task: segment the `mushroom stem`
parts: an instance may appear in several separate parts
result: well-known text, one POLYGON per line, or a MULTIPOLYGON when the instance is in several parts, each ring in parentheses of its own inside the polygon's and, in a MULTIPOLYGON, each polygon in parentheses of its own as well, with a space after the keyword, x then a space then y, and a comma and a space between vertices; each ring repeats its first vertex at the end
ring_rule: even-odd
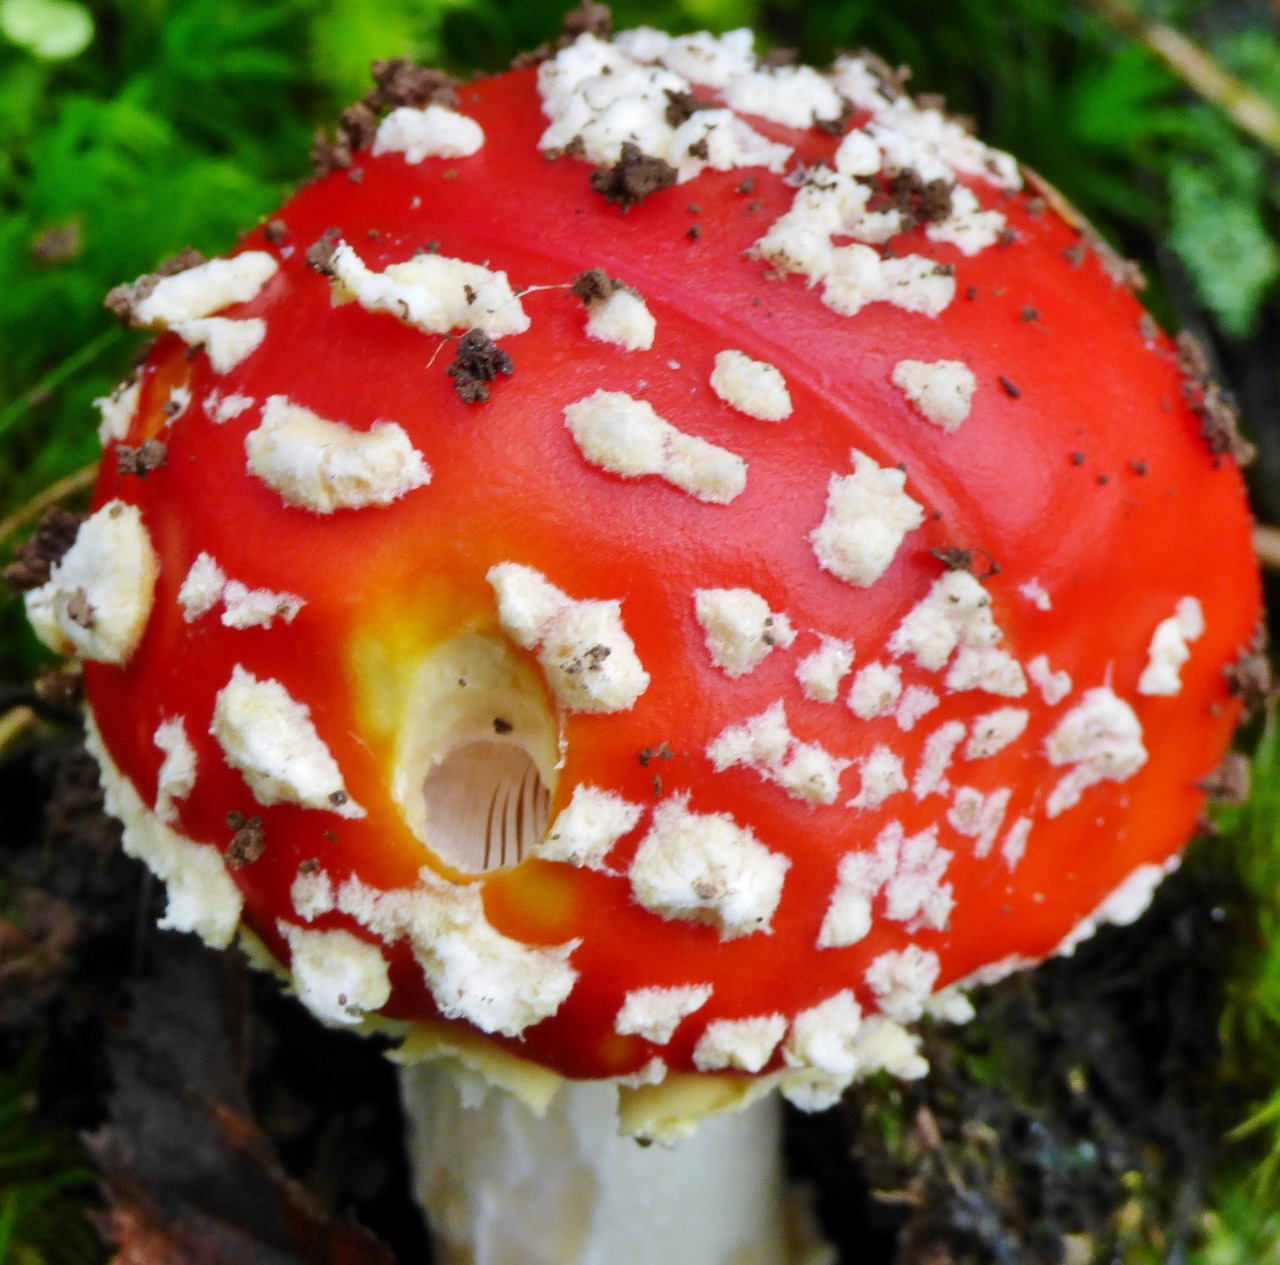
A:
POLYGON ((510 1094, 475 1083, 460 1084, 450 1072, 428 1064, 402 1068, 401 1088, 410 1131, 408 1142, 416 1194, 430 1221, 438 1258, 450 1265, 664 1265, 676 1260, 688 1265, 820 1265, 833 1259, 829 1248, 795 1228, 793 1202, 785 1186, 781 1157, 781 1108, 777 1094, 766 1095, 743 1110, 704 1121, 694 1135, 674 1147, 644 1146, 618 1133, 615 1089, 603 1082, 566 1082, 540 1117, 510 1094))

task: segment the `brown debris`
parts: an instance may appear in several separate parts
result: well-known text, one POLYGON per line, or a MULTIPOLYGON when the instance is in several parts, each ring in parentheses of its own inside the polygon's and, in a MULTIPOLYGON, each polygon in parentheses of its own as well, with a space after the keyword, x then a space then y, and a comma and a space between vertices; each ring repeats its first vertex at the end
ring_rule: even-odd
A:
POLYGON ((423 108, 431 104, 454 106, 458 104, 457 89, 460 81, 443 71, 418 64, 407 58, 379 59, 372 64, 371 73, 376 85, 365 94, 363 104, 372 111, 388 110, 401 107, 423 108))
POLYGON ((133 314, 136 306, 152 293, 161 280, 199 266, 205 262, 204 256, 194 248, 186 247, 176 255, 164 261, 151 273, 145 274, 132 283, 119 285, 111 289, 104 300, 104 306, 127 325, 133 325, 133 314))
POLYGON ((1210 360, 1207 352, 1201 341, 1188 331, 1178 332, 1175 340, 1177 368, 1182 376, 1196 386, 1204 387, 1210 375, 1210 360))
POLYGON ((760 62, 761 69, 776 69, 791 66, 797 62, 799 55, 799 50, 793 47, 783 46, 775 46, 767 52, 760 62))
POLYGON ((855 58, 863 62, 868 70, 879 82, 881 87, 890 98, 900 97, 913 72, 905 65, 893 66, 879 54, 867 49, 860 49, 854 54, 855 58))
POLYGON ((834 137, 843 135, 855 111, 853 103, 846 98, 841 97, 841 110, 836 116, 824 119, 814 119, 813 126, 825 134, 834 137))
POLYGON ((544 43, 531 50, 519 53, 511 60, 510 69, 517 70, 541 64, 572 44, 578 36, 585 33, 607 40, 612 30, 612 15, 607 5, 582 1, 578 8, 567 13, 562 22, 563 35, 553 41, 544 43))
POLYGON ((87 630, 93 628, 96 623, 96 612, 83 588, 76 588, 68 600, 66 610, 67 617, 78 626, 87 630))
POLYGON ((1062 254, 1072 267, 1078 268, 1082 265, 1087 254, 1087 250, 1083 243, 1078 242, 1063 249, 1062 254))
POLYGON ((989 552, 981 548, 967 548, 955 546, 950 546, 940 549, 930 549, 931 555, 942 563, 948 571, 966 571, 982 582, 1000 573, 1001 569, 989 552), (976 569, 976 564, 980 558, 984 563, 984 569, 980 571, 976 569))
POLYGON ((167 445, 162 440, 150 439, 135 447, 118 443, 116 449, 117 467, 119 475, 145 478, 151 471, 162 468, 167 464, 167 445))
POLYGON ((39 234, 32 243, 30 250, 31 256, 36 263, 48 266, 55 266, 66 263, 76 258, 82 252, 83 236, 78 221, 73 220, 66 223, 49 227, 39 234))
POLYGON ((306 249, 304 258, 308 266, 320 274, 327 276, 332 272, 332 259, 341 236, 339 228, 331 227, 324 231, 320 237, 306 249))
POLYGON ((261 817, 247 817, 236 810, 226 814, 226 824, 235 831, 224 855, 228 867, 237 870, 258 860, 264 853, 266 846, 266 837, 261 817))
POLYGON ((489 336, 479 329, 470 329, 459 340, 454 362, 447 369, 448 375, 454 379, 458 395, 468 404, 487 401, 491 396, 487 383, 494 381, 498 375, 511 376, 515 370, 510 355, 497 347, 489 336))
POLYGON ((500 735, 505 735, 511 733, 514 728, 512 722, 501 717, 495 717, 493 720, 493 728, 495 732, 500 735))
POLYGON ((618 291, 628 288, 620 281, 609 277, 603 268, 595 267, 577 275, 571 286, 571 293, 588 306, 593 302, 606 300, 618 291))
POLYGON ((1248 799, 1250 788, 1250 764, 1248 759, 1240 753, 1232 752, 1226 754, 1215 770, 1197 782, 1197 788, 1204 792, 1210 799, 1224 804, 1237 806, 1242 804, 1248 799))
POLYGON ((339 125, 351 151, 371 146, 377 131, 378 121, 372 109, 363 102, 358 102, 343 110, 339 119, 339 125))
POLYGON ((656 747, 645 748, 640 751, 638 757, 639 763, 646 768, 654 759, 668 760, 672 759, 674 754, 665 740, 656 747))
POLYGON ((3 578, 11 588, 20 593, 41 587, 50 579, 52 569, 62 558, 74 542, 83 517, 60 508, 52 508, 42 517, 33 534, 18 550, 13 561, 4 569, 3 578))
POLYGON ((699 101, 692 92, 667 89, 666 94, 668 101, 665 111, 666 122, 673 128, 678 127, 697 112, 712 107, 699 101))
POLYGON ((43 668, 39 673, 34 684, 34 689, 37 699, 51 708, 68 713, 77 713, 84 697, 83 677, 80 670, 43 668))
POLYGON ((1242 437, 1239 428, 1239 410, 1231 395, 1210 379, 1211 363, 1207 351, 1196 337, 1185 330, 1176 336, 1177 366, 1183 378, 1183 394, 1188 404, 1201 420, 1201 434, 1212 454, 1229 454, 1242 469, 1252 462, 1256 455, 1256 448, 1242 437))
POLYGON ((596 169, 591 176, 591 187, 611 202, 617 203, 624 214, 652 193, 675 185, 678 170, 664 160, 644 154, 634 142, 623 142, 619 161, 613 167, 596 169))
POLYGON ((609 6, 601 3, 593 3, 589 0, 582 0, 577 8, 566 13, 562 23, 562 29, 566 37, 572 40, 583 34, 588 34, 601 39, 608 39, 612 30, 612 14, 609 6))
POLYGON ((999 384, 1007 396, 1012 399, 1017 399, 1021 397, 1022 393, 1021 389, 1005 375, 999 375, 998 380, 999 384))
POLYGON ((1271 703, 1277 694, 1270 662, 1265 652, 1266 638, 1265 628, 1260 628, 1249 644, 1234 661, 1223 669, 1229 692, 1243 703, 1244 719, 1248 719, 1271 703))
POLYGON ((895 174, 889 181, 888 204, 900 213, 903 232, 909 231, 920 223, 934 223, 947 219, 952 211, 953 183, 941 178, 924 181, 915 169, 906 169, 895 174))
POLYGON ((288 236, 288 230, 284 221, 278 218, 274 218, 267 221, 263 228, 264 239, 270 244, 277 245, 281 244, 288 236))

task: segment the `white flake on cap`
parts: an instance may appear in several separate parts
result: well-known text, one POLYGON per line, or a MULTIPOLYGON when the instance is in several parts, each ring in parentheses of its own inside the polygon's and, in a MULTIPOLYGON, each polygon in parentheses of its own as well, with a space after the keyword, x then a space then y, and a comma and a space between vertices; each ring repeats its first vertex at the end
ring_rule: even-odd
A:
POLYGON ((230 258, 215 259, 159 280, 147 296, 133 307, 131 318, 135 325, 163 328, 208 317, 232 305, 254 300, 278 269, 278 263, 269 253, 248 250, 230 258))
POLYGON ((387 153, 402 153, 407 164, 417 164, 429 157, 454 158, 469 157, 481 149, 485 140, 483 129, 473 119, 438 104, 431 104, 423 108, 402 106, 392 110, 379 124, 373 142, 372 153, 375 157, 387 153))
POLYGON ((889 106, 893 98, 886 93, 882 80, 870 68, 864 58, 842 53, 835 61, 829 73, 833 84, 843 97, 847 98, 856 108, 874 113, 889 106))
POLYGON ((240 581, 230 579, 223 590, 222 597, 224 609, 220 622, 225 626, 237 629, 256 627, 270 628, 276 618, 290 624, 306 601, 294 594, 261 588, 250 589, 240 581))
POLYGON ((906 473, 900 469, 882 467, 867 454, 853 449, 854 474, 844 476, 830 475, 824 520, 809 536, 818 564, 837 577, 859 587, 869 587, 887 571, 909 531, 918 528, 924 519, 924 508, 905 493, 906 473))
POLYGON ((1046 704, 1053 706, 1065 699, 1072 691, 1073 685, 1071 675, 1065 671, 1052 672, 1047 655, 1041 654, 1031 659, 1027 665, 1027 674, 1039 690, 1046 704))
POLYGON ((234 419, 253 407, 256 402, 253 397, 235 393, 222 397, 216 392, 212 392, 205 398, 205 410, 210 419, 217 424, 223 424, 234 419))
POLYGON ((799 1012, 792 1022, 783 1050, 784 1059, 792 1067, 811 1067, 836 1077, 853 1077, 858 1070, 857 1039, 862 1023, 862 1011, 852 991, 846 988, 814 1006, 799 1012))
POLYGON ((189 384, 184 383, 171 387, 168 400, 163 409, 165 428, 171 427, 187 410, 192 402, 192 394, 189 384))
POLYGON ((221 747, 228 764, 240 771, 258 802, 266 806, 284 802, 333 812, 349 820, 366 816, 365 810, 349 796, 337 763, 314 727, 308 706, 293 698, 277 679, 259 679, 237 664, 228 683, 217 694, 210 731, 221 747))
POLYGON ((867 130, 880 145, 890 171, 915 170, 923 180, 942 179, 953 182, 957 173, 978 177, 1005 190, 1016 190, 1023 186, 1017 163, 1010 155, 986 146, 937 109, 921 109, 909 97, 901 96, 877 111, 867 130))
POLYGON ((963 361, 943 360, 932 362, 907 359, 897 362, 890 378, 926 419, 948 433, 955 432, 970 414, 973 396, 977 388, 977 378, 963 361))
POLYGON ((334 247, 328 268, 334 305, 354 301, 370 313, 386 313, 425 333, 446 334, 455 329, 479 329, 493 339, 524 332, 531 322, 510 285, 506 273, 455 258, 424 253, 390 265, 380 272, 368 268, 350 245, 340 239, 334 247))
POLYGON ((962 721, 952 720, 943 724, 926 739, 922 753, 921 760, 912 784, 913 793, 917 800, 922 800, 932 794, 946 794, 951 787, 946 775, 956 750, 965 737, 966 727, 962 721))
POLYGON ((858 1053, 861 1074, 868 1075, 882 1070, 899 1079, 906 1080, 919 1079, 928 1073, 929 1064, 919 1053, 921 1039, 906 1030, 898 1023, 884 1015, 871 1015, 864 1019, 858 1038, 858 1053))
POLYGON ((139 403, 141 382, 136 380, 119 386, 109 395, 95 399, 92 404, 99 410, 100 422, 98 429, 99 440, 104 446, 111 440, 123 442, 127 437, 139 403))
POLYGON ((615 1020, 614 1029, 620 1036, 636 1035, 656 1044, 664 1045, 668 1043, 683 1020, 703 1007, 711 998, 713 991, 711 984, 701 985, 641 988, 628 992, 615 1020))
POLYGON ((1034 577, 1019 586, 1018 592, 1030 602, 1038 611, 1047 612, 1052 609, 1051 597, 1039 580, 1034 577))
POLYGON ((776 646, 791 647, 796 635, 787 615, 771 611, 764 597, 746 588, 700 589, 694 592, 696 618, 703 630, 708 650, 714 663, 730 677, 739 677, 753 671, 776 646))
POLYGON ((1005 707, 986 714, 974 720, 963 754, 965 760, 975 760, 992 756, 1019 738, 1025 730, 1029 720, 1029 714, 1025 709, 1005 707))
POLYGON ((656 321, 641 296, 630 288, 620 287, 603 299, 593 299, 588 305, 586 332, 589 337, 620 346, 627 350, 646 350, 652 347, 656 332, 656 321))
POLYGON ((196 752, 187 735, 183 718, 175 716, 161 720, 153 736, 154 743, 165 754, 157 776, 156 815, 163 823, 172 824, 178 816, 175 800, 187 798, 194 787, 197 768, 196 752))
POLYGON ((818 948, 846 947, 862 940, 871 929, 873 900, 883 892, 886 918, 909 923, 911 932, 927 927, 937 930, 945 929, 955 903, 952 886, 942 881, 953 854, 938 845, 936 826, 908 837, 901 822, 891 822, 877 836, 874 851, 849 853, 841 859, 837 873, 837 881, 817 939, 818 948))
POLYGON ((995 210, 984 210, 972 190, 963 185, 956 185, 951 191, 951 211, 943 220, 928 223, 925 232, 929 240, 953 245, 966 256, 972 256, 996 244, 1007 223, 1003 214, 995 210))
POLYGON ((775 1013, 734 1020, 717 1020, 709 1023, 695 1046, 692 1057, 695 1067, 702 1072, 733 1069, 754 1074, 762 1070, 772 1057, 787 1030, 787 1022, 783 1015, 775 1013))
POLYGON ((654 811, 652 827, 640 843, 630 870, 632 893, 639 904, 662 917, 707 923, 719 930, 722 941, 770 930, 770 922, 779 902, 790 859, 765 847, 748 828, 740 826, 729 815, 690 812, 686 796, 679 796, 662 802, 654 811))
POLYGON ((532 946, 508 937, 492 926, 485 913, 479 884, 453 885, 425 867, 415 888, 381 891, 350 877, 338 891, 338 908, 389 944, 407 938, 438 1008, 445 1018, 466 1020, 482 1031, 516 1038, 527 1028, 555 1014, 572 991, 579 974, 569 962, 579 940, 552 947, 532 946))
POLYGON ((855 677, 847 701, 850 710, 862 720, 871 720, 893 710, 896 706, 902 694, 901 670, 896 666, 874 661, 861 669, 855 677))
POLYGON ((888 951, 874 959, 864 977, 875 994, 881 1011, 898 1023, 909 1023, 920 1019, 941 969, 937 954, 913 944, 900 951, 888 951))
POLYGON ((1105 780, 1121 782, 1131 778, 1148 760, 1141 723, 1131 707, 1106 686, 1087 690, 1081 702, 1065 715, 1045 742, 1047 759, 1054 766, 1071 765, 1071 769, 1055 786, 1046 803, 1046 814, 1051 818, 1076 805, 1086 789, 1105 780))
POLYGON ((1002 826, 1012 794, 1011 789, 1006 787, 997 789, 985 794, 971 787, 961 787, 956 790, 952 806, 948 811, 947 820, 958 833, 975 839, 974 856, 984 858, 989 855, 1002 826))
POLYGON ((1026 816, 1017 818, 1010 828, 1001 847, 1001 854, 1011 872, 1016 868, 1025 852, 1033 821, 1026 816))
POLYGON ((748 28, 738 28, 717 36, 704 31, 678 36, 671 36, 654 28, 643 26, 619 33, 613 45, 637 61, 660 63, 692 82, 716 89, 726 89, 735 78, 753 72, 757 64, 753 49, 754 37, 748 28))
POLYGON ((822 301, 841 315, 854 316, 870 303, 887 302, 905 311, 930 317, 939 316, 955 298, 956 286, 954 274, 941 268, 936 261, 923 256, 882 257, 869 246, 856 243, 831 248, 822 301))
POLYGON ((836 171, 841 174, 856 177, 866 177, 876 175, 881 169, 883 158, 878 145, 863 130, 853 130, 845 136, 836 150, 833 160, 836 171))
POLYGON ((90 710, 86 718, 85 746, 99 763, 105 810, 123 824, 122 847, 126 854, 140 860, 167 886, 167 909, 157 925, 163 929, 196 933, 214 948, 224 948, 232 941, 239 923, 243 900, 216 847, 196 843, 173 830, 147 809, 130 780, 112 762, 90 710))
POLYGON ((616 794, 591 785, 580 784, 575 787, 571 801, 554 819, 542 840, 533 845, 530 853, 543 859, 607 872, 606 857, 619 840, 637 826, 644 811, 642 807, 616 794))
POLYGON ((306 922, 312 922, 315 918, 335 910, 337 902, 336 890, 331 876, 322 869, 304 869, 300 868, 294 878, 290 890, 290 897, 295 912, 306 922))
POLYGON ((1007 653, 995 648, 1004 635, 991 614, 991 598, 972 574, 963 570, 949 571, 934 582, 928 594, 908 613, 890 639, 889 651, 896 656, 911 655, 921 668, 939 672, 958 648, 959 652, 944 684, 952 691, 978 689, 1015 698, 1025 693, 1027 686, 1021 666, 1007 653))
POLYGON ((363 432, 340 422, 329 421, 277 394, 267 399, 259 426, 245 436, 248 470, 280 495, 288 504, 317 514, 387 505, 430 482, 431 471, 400 425, 380 420, 363 432))
POLYGON ((920 720, 938 707, 941 701, 935 692, 923 686, 911 685, 904 692, 895 712, 895 719, 900 729, 909 733, 920 720))
POLYGON ((545 151, 561 151, 573 146, 584 159, 601 167, 617 163, 624 143, 636 144, 644 154, 669 163, 683 182, 710 165, 719 171, 758 164, 780 172, 792 152, 790 147, 769 141, 728 110, 703 110, 676 126, 667 118, 672 95, 686 94, 690 88, 689 70, 726 82, 754 66, 749 43, 744 51, 707 35, 666 42, 643 31, 625 33, 611 45, 586 33, 539 67, 538 84, 544 113, 551 121, 538 142, 545 151), (707 152, 700 157, 688 151, 705 139, 707 152), (671 68, 640 63, 675 59, 671 68))
POLYGON ((119 665, 127 662, 142 639, 153 605, 159 562, 138 508, 117 499, 105 504, 81 524, 72 545, 51 568, 49 581, 24 595, 27 618, 38 638, 55 653, 119 665))
POLYGON ((911 312, 935 318, 951 304, 957 290, 953 271, 924 256, 883 257, 867 243, 884 244, 903 230, 902 216, 896 209, 871 210, 872 188, 847 174, 825 168, 808 172, 788 211, 773 223, 751 249, 751 254, 769 261, 777 270, 802 274, 810 285, 823 285, 822 301, 842 315, 853 316, 870 303, 887 302, 911 312))
POLYGON ((368 1013, 380 1010, 390 998, 391 988, 388 964, 380 948, 342 929, 310 930, 278 920, 277 928, 290 947, 292 984, 299 1000, 322 1021, 338 1025, 359 1024, 368 1013))
POLYGON ((854 647, 852 642, 822 634, 821 644, 797 665, 795 674, 806 697, 813 701, 828 703, 834 702, 838 698, 840 683, 851 670, 854 659, 854 647))
POLYGON ((717 772, 736 766, 751 768, 763 778, 780 786, 793 798, 816 804, 828 805, 834 802, 839 792, 839 777, 851 762, 833 756, 818 744, 800 742, 789 730, 784 701, 778 700, 760 714, 724 730, 708 747, 707 754, 717 772))
POLYGON ((746 488, 747 464, 740 456, 680 430, 658 415, 648 403, 624 393, 600 390, 564 408, 565 423, 587 462, 623 478, 658 476, 702 502, 728 505, 746 488))
POLYGON ((781 172, 793 152, 791 147, 767 139, 728 109, 699 109, 676 128, 670 138, 665 157, 677 170, 677 183, 684 183, 708 169, 722 172, 748 167, 762 167, 776 174, 781 172))
POLYGON ((205 347, 213 371, 218 374, 225 374, 248 358, 263 343, 267 330, 266 322, 262 318, 231 319, 219 317, 209 317, 172 323, 171 329, 191 348, 205 347))
POLYGON ((1085 918, 1073 928, 1054 950, 1056 955, 1071 956, 1080 943, 1089 938, 1104 924, 1127 926, 1136 921, 1149 907, 1159 883, 1180 864, 1180 857, 1175 855, 1162 864, 1143 863, 1133 871, 1085 918))
POLYGON ((609 713, 629 710, 651 682, 622 623, 620 600, 573 600, 532 567, 510 562, 492 566, 485 577, 496 594, 500 626, 524 649, 536 652, 553 694, 571 712, 609 713))
POLYGON ((724 100, 732 109, 766 119, 770 122, 797 129, 810 128, 820 121, 835 120, 841 115, 844 103, 829 79, 809 66, 792 65, 777 67, 767 67, 736 76, 725 86, 724 100))
POLYGON ((899 756, 886 746, 875 746, 868 756, 858 762, 862 780, 860 792, 847 803, 849 807, 864 809, 876 809, 893 795, 907 789, 909 785, 899 756))
POLYGON ((208 552, 201 552, 191 566, 179 589, 178 600, 183 609, 184 622, 189 623, 212 610, 221 599, 226 582, 226 577, 215 559, 208 552))
POLYGON ((1205 625, 1201 604, 1195 597, 1183 597, 1176 605, 1175 614, 1157 625, 1150 644, 1148 662, 1141 675, 1137 687, 1138 693, 1149 696, 1176 696, 1181 690, 1180 670, 1190 656, 1189 643, 1196 641, 1204 633, 1205 625))
POLYGON ((724 402, 740 412, 762 421, 779 422, 792 414, 793 407, 783 374, 769 362, 754 360, 741 351, 730 349, 717 353, 710 381, 714 393, 724 402))

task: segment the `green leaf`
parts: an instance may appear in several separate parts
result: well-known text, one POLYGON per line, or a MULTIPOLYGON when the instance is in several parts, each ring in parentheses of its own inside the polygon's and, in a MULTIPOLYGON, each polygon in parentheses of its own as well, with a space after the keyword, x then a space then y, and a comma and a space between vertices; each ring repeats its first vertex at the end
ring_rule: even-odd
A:
POLYGON ((1214 314, 1225 332, 1237 338, 1249 335, 1270 290, 1280 276, 1280 250, 1272 238, 1255 197, 1238 183, 1223 181, 1218 173, 1194 160, 1175 160, 1169 174, 1171 224, 1169 242, 1188 272, 1201 299, 1214 314))
POLYGON ((1 0, 0 5, 0 29, 8 39, 43 60, 54 61, 72 58, 84 51, 92 41, 94 34, 94 21, 83 5, 66 0, 1 0))

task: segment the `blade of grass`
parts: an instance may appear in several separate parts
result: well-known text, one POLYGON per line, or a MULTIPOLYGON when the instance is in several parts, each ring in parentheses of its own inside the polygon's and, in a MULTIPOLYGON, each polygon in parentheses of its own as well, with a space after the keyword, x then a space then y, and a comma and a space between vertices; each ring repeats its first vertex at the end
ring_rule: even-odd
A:
POLYGON ((1208 51, 1170 26, 1149 20, 1133 10, 1125 0, 1084 0, 1087 5, 1118 29, 1137 40, 1203 99, 1221 109, 1241 129, 1280 156, 1280 112, 1240 79, 1222 67, 1208 51))
POLYGON ((126 336, 123 329, 114 327, 107 330, 65 359, 46 374, 27 391, 0 411, 0 438, 9 432, 27 412, 49 394, 95 361, 126 336))

